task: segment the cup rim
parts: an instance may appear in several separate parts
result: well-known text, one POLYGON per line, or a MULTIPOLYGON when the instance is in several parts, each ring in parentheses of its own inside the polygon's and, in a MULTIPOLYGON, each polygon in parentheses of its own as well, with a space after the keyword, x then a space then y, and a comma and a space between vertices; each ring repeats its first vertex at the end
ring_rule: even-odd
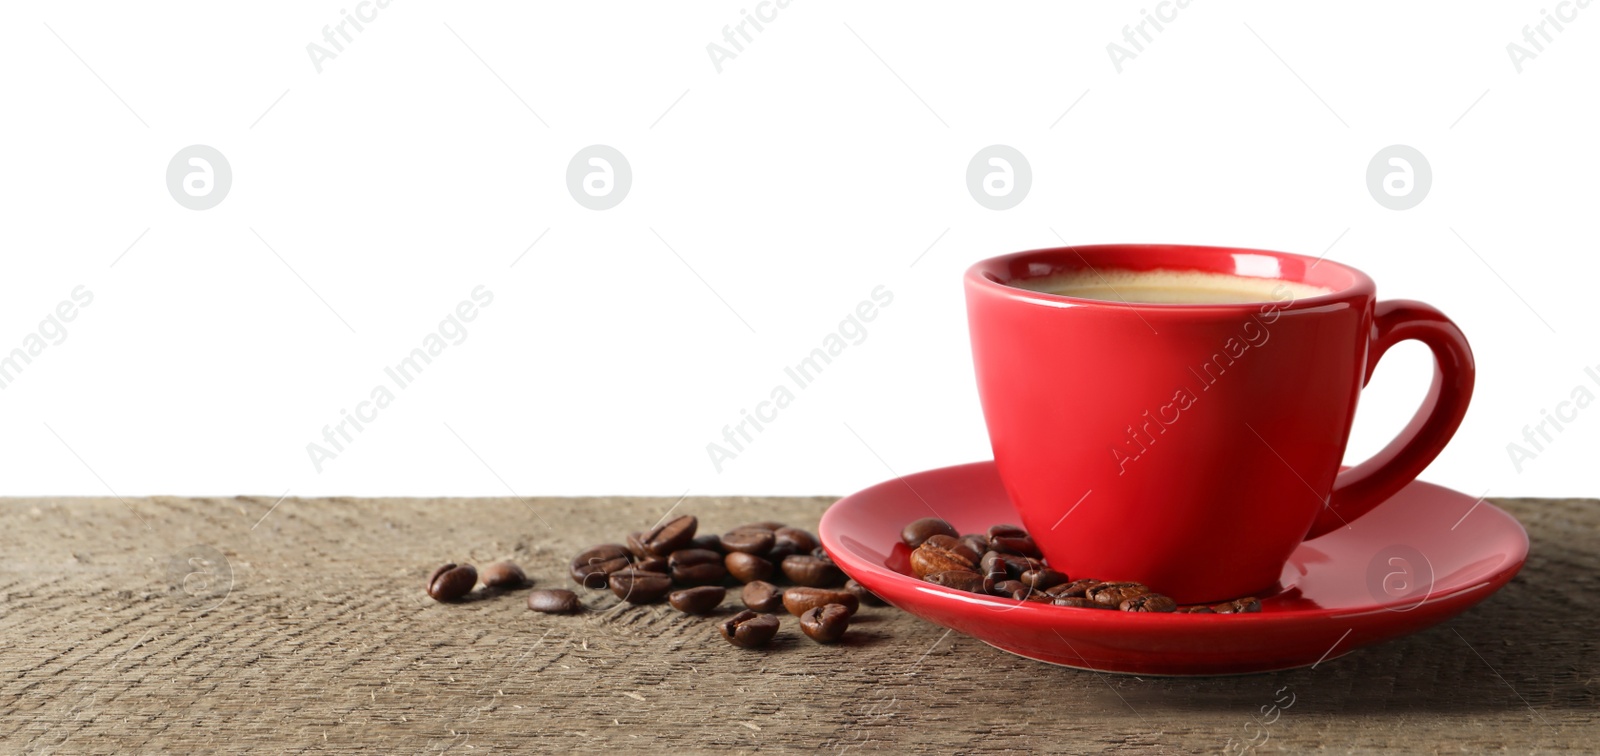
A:
POLYGON ((968 287, 1013 300, 1053 307, 1079 307, 1131 309, 1164 312, 1191 312, 1224 313, 1252 310, 1267 304, 1281 310, 1308 309, 1375 297, 1375 284, 1369 276, 1355 268, 1320 257, 1253 248, 1159 243, 1119 243, 1049 247, 1010 253, 978 261, 968 268, 965 277, 968 287), (1095 299, 1067 296, 1022 288, 1009 282, 1027 278, 1045 277, 1069 270, 1096 269, 1112 258, 1122 264, 1103 266, 1136 270, 1194 270, 1288 281, 1331 289, 1328 293, 1286 301, 1272 300, 1226 303, 1153 303, 1095 299), (1047 269, 1039 267, 1070 255, 1082 264, 1054 265, 1047 269), (1224 257, 1233 258, 1233 270, 1225 270, 1215 262, 1224 257), (1183 260, 1210 261, 1212 265, 1183 266, 1183 260), (1270 267, 1281 275, 1257 275, 1270 267), (1015 275, 1030 268, 1041 272, 1025 275, 1015 275), (1296 271, 1296 276, 1282 275, 1283 271, 1296 271))

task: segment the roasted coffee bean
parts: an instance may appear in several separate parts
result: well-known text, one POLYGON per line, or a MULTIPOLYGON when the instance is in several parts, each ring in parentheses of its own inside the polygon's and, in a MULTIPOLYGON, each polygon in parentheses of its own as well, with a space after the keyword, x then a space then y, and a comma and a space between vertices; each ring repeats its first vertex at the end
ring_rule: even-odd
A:
POLYGON ((859 609, 860 604, 858 599, 848 591, 808 587, 792 587, 782 591, 782 604, 789 613, 795 616, 801 616, 806 610, 831 603, 846 606, 852 614, 859 609))
POLYGON ((979 563, 979 572, 987 579, 998 581, 1012 580, 1019 576, 1012 576, 999 552, 989 551, 984 554, 979 563))
POLYGON ((724 559, 724 564, 728 573, 742 583, 749 583, 754 581, 767 580, 775 573, 776 567, 769 561, 761 557, 747 553, 735 551, 727 554, 724 559))
POLYGON ((980 534, 969 534, 961 536, 958 540, 969 550, 979 558, 989 550, 989 540, 987 536, 980 534))
POLYGON ((1147 586, 1134 582, 1104 582, 1088 587, 1085 592, 1085 597, 1108 607, 1116 607, 1131 598, 1152 592, 1147 586))
POLYGON ((946 549, 960 556, 975 566, 980 562, 984 551, 974 549, 970 543, 962 539, 939 535, 935 535, 926 540, 923 545, 932 545, 946 549))
POLYGON ((589 589, 601 589, 606 587, 608 574, 629 567, 631 554, 626 547, 619 544, 603 544, 586 550, 573 559, 570 574, 574 581, 589 589))
POLYGON ((745 553, 759 556, 764 555, 771 551, 775 541, 775 536, 772 530, 767 530, 750 527, 745 527, 728 532, 721 537, 722 544, 727 551, 745 553))
POLYGON ((1047 589, 1047 593, 1055 597, 1068 598, 1085 598, 1088 589, 1104 582, 1097 579, 1078 579, 1068 583, 1060 584, 1047 589))
POLYGON ((679 583, 687 585, 708 585, 720 583, 727 575, 722 555, 714 551, 699 549, 683 549, 672 553, 668 560, 668 567, 672 578, 679 583))
POLYGON ((1039 603, 1043 603, 1047 604, 1052 603, 1055 599, 1048 594, 1040 591, 1031 591, 1022 597, 1024 601, 1039 603))
POLYGON ((747 523, 734 528, 733 530, 753 529, 758 530, 775 531, 781 528, 788 527, 784 523, 772 521, 761 521, 759 522, 747 523))
POLYGON ((930 574, 953 570, 974 570, 976 559, 967 557, 967 549, 952 537, 941 535, 934 535, 929 538, 910 555, 911 567, 918 577, 925 577, 930 574), (952 546, 959 547, 959 551, 949 548, 952 546))
POLYGON ((726 594, 725 588, 718 586, 700 586, 671 592, 668 596, 668 601, 671 606, 682 612, 690 614, 706 614, 713 610, 722 603, 726 594))
POLYGON ((1190 606, 1177 609, 1177 613, 1206 614, 1215 614, 1216 612, 1209 607, 1205 606, 1190 606))
POLYGON ((1070 581, 1066 574, 1046 567, 1023 572, 1019 578, 1021 582, 1037 590, 1044 590, 1070 581))
POLYGON ((1080 608, 1101 609, 1107 609, 1108 607, 1101 605, 1089 599, 1081 597, 1055 597, 1051 601, 1054 605, 1080 608))
POLYGON ((977 593, 983 592, 983 577, 977 573, 969 570, 950 570, 929 574, 923 578, 926 582, 963 591, 977 593))
POLYGON ((686 548, 695 535, 698 522, 694 516, 684 515, 665 522, 640 536, 639 541, 650 555, 665 557, 678 550, 686 548))
POLYGON ((790 554, 809 554, 820 545, 815 535, 803 529, 785 526, 774 530, 774 552, 781 552, 786 556, 790 554))
POLYGON ((652 556, 642 539, 645 533, 641 532, 634 532, 627 535, 625 541, 628 550, 634 559, 640 559, 652 556))
POLYGON ((672 581, 670 576, 664 573, 639 570, 635 568, 629 568, 612 573, 608 580, 610 589, 619 599, 635 604, 651 603, 661 599, 672 589, 672 581))
POLYGON ((481 573, 482 582, 486 587, 506 589, 525 586, 529 582, 523 570, 513 562, 503 561, 488 565, 481 573))
POLYGON ((575 611, 582 607, 576 594, 564 589, 539 589, 530 591, 527 600, 527 604, 530 609, 545 613, 567 613, 575 611))
POLYGON ((1018 600, 1024 600, 1033 590, 1019 580, 1003 580, 1001 581, 987 583, 986 592, 999 596, 1009 597, 1018 600))
POLYGON ((769 582, 758 580, 745 584, 741 592, 741 598, 743 602, 749 609, 759 612, 772 612, 784 606, 784 592, 769 582))
POLYGON ((1011 524, 994 524, 987 531, 987 535, 991 540, 998 537, 1028 537, 1027 531, 1019 526, 1011 524))
POLYGON ((959 535, 958 531, 946 521, 938 518, 923 518, 906 525, 901 534, 901 541, 914 550, 919 547, 930 537, 936 535, 943 535, 954 537, 959 535))
POLYGON ((845 585, 845 590, 853 595, 855 595, 861 605, 872 606, 885 606, 886 602, 882 599, 867 589, 858 582, 854 580, 848 580, 845 585))
POLYGON ((475 568, 471 565, 450 563, 440 567, 431 573, 426 585, 426 590, 429 596, 440 602, 456 601, 471 592, 477 582, 478 576, 475 568))
POLYGON ((722 637, 733 645, 744 648, 755 648, 763 646, 770 642, 779 629, 779 622, 777 617, 771 614, 762 614, 745 610, 718 624, 722 637))
POLYGON ((830 644, 838 641, 847 630, 852 613, 844 606, 837 604, 829 604, 809 609, 799 617, 799 625, 803 633, 819 643, 830 644))
POLYGON ((1118 607, 1124 612, 1154 612, 1169 613, 1176 611, 1177 603, 1172 599, 1164 595, 1153 593, 1148 593, 1123 600, 1118 607))
POLYGON ((802 586, 822 588, 829 588, 842 585, 846 579, 844 573, 830 560, 809 555, 796 554, 784 558, 781 565, 782 572, 791 582, 802 586))
POLYGON ((635 561, 632 565, 633 568, 643 571, 668 573, 670 569, 668 559, 664 557, 650 556, 635 561))
POLYGON ((726 549, 718 535, 709 533, 705 534, 696 535, 691 541, 688 548, 702 549, 713 551, 719 553, 725 553, 726 549))
POLYGON ((1214 613, 1221 614, 1250 613, 1258 613, 1261 609, 1259 600, 1253 597, 1247 597, 1217 604, 1210 607, 1214 613))
POLYGON ((1000 552, 1017 554, 1037 559, 1043 557, 1032 538, 1026 535, 1021 536, 998 536, 990 539, 990 548, 1000 552))

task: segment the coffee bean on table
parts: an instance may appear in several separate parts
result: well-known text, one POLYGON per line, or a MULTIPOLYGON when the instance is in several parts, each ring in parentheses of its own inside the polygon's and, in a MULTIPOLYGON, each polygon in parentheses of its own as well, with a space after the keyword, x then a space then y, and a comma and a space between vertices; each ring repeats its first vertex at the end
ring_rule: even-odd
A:
POLYGON ((726 589, 720 586, 700 586, 676 591, 669 594, 668 599, 670 605, 682 612, 690 614, 705 614, 715 609, 725 599, 726 589))
POLYGON ((695 535, 698 523, 694 516, 685 515, 671 519, 644 533, 639 539, 640 543, 650 555, 665 557, 676 551, 686 548, 695 535))
POLYGON ((929 583, 964 591, 978 593, 983 592, 983 577, 977 573, 969 570, 952 570, 929 574, 923 578, 929 583))
POLYGON ((882 599, 867 589, 860 583, 852 579, 847 581, 845 585, 845 590, 853 595, 855 595, 861 605, 872 606, 885 606, 886 602, 882 599))
POLYGON ((438 601, 445 602, 456 601, 471 592, 478 580, 476 569, 471 565, 450 563, 437 568, 430 576, 426 585, 428 595, 438 601))
POLYGON ((668 560, 669 571, 673 580, 686 585, 707 585, 719 583, 728 575, 722 555, 714 551, 702 549, 682 549, 672 553, 668 560))
POLYGON ((785 557, 792 554, 809 554, 819 546, 816 537, 808 531, 798 528, 784 526, 774 531, 774 544, 769 554, 769 558, 779 562, 785 557))
POLYGON ((1120 606, 1126 600, 1152 592, 1147 586, 1134 582, 1106 582, 1091 586, 1085 590, 1085 597, 1105 606, 1114 607, 1120 606))
POLYGON ((810 555, 795 554, 784 558, 781 568, 785 576, 791 581, 802 586, 825 588, 839 586, 845 582, 846 578, 843 572, 830 560, 810 555))
POLYGON ((625 541, 627 549, 635 559, 641 559, 652 555, 642 540, 645 532, 634 532, 627 535, 625 541))
POLYGON ((1178 604, 1172 599, 1164 595, 1151 593, 1128 598, 1120 603, 1119 608, 1126 612, 1156 612, 1169 613, 1176 610, 1178 604))
POLYGON ((934 535, 943 535, 953 537, 959 536, 958 531, 946 521, 938 518, 923 518, 907 524, 902 532, 901 537, 902 542, 909 547, 914 549, 920 547, 930 537, 934 535))
POLYGON ((749 609, 759 612, 772 612, 784 606, 784 592, 771 583, 761 580, 756 580, 748 583, 741 589, 741 598, 743 602, 749 609))
POLYGON ((570 613, 582 607, 576 594, 571 591, 563 589, 538 589, 529 592, 527 599, 527 604, 530 609, 545 613, 570 613))
POLYGON ((838 641, 847 630, 852 613, 844 606, 837 604, 828 604, 810 609, 799 617, 799 625, 803 633, 819 643, 830 644, 838 641))
POLYGON ((525 586, 529 582, 523 570, 513 562, 507 561, 501 561, 489 565, 481 572, 481 580, 486 587, 506 589, 525 586))
POLYGON ((702 549, 723 553, 725 549, 718 534, 703 534, 697 535, 690 541, 689 548, 702 549))
POLYGON ((608 581, 610 589, 618 598, 633 604, 651 603, 660 600, 671 590, 672 584, 670 576, 664 573, 645 571, 634 568, 628 568, 611 574, 608 581))
POLYGON ((725 549, 730 552, 737 552, 760 556, 770 552, 775 542, 775 536, 773 531, 748 527, 743 527, 724 534, 721 538, 722 543, 725 549))
POLYGON ((755 581, 769 579, 775 572, 777 568, 769 561, 759 556, 743 552, 735 551, 727 554, 724 559, 724 565, 728 573, 742 583, 749 583, 755 581))
POLYGON ((783 523, 772 521, 762 521, 760 522, 746 523, 735 528, 732 530, 743 530, 747 529, 764 530, 771 532, 788 526, 783 523))
POLYGON ((572 560, 570 574, 574 581, 587 588, 594 589, 606 588, 607 576, 611 573, 631 565, 630 553, 626 547, 619 544, 601 544, 581 552, 572 560))
POLYGON ((930 574, 954 570, 971 570, 975 568, 974 559, 968 558, 965 547, 951 537, 943 535, 933 535, 913 551, 910 557, 911 567, 918 577, 925 577, 930 574), (961 547, 954 551, 951 546, 961 547))
POLYGON ((635 560, 632 565, 636 569, 643 571, 669 573, 669 563, 667 558, 658 556, 650 556, 635 560))
POLYGON ((744 648, 755 648, 763 646, 770 642, 779 629, 779 622, 777 617, 771 614, 764 614, 747 610, 739 613, 718 624, 718 628, 723 638, 733 645, 744 648))
POLYGON ((809 587, 792 587, 783 591, 781 599, 783 607, 791 614, 798 617, 809 609, 832 603, 845 606, 852 614, 859 609, 860 601, 848 591, 809 587))

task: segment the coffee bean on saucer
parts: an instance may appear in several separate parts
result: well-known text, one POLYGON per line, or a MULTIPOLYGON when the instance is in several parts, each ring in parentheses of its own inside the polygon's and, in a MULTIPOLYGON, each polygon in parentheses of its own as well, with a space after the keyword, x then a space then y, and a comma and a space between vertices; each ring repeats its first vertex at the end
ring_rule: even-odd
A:
POLYGON ((935 535, 924 541, 924 546, 931 545, 946 549, 958 555, 975 566, 981 561, 982 555, 987 552, 973 548, 972 543, 964 539, 950 537, 942 535, 935 535))
POLYGON ((748 527, 743 527, 726 533, 720 538, 725 549, 729 552, 736 552, 760 556, 764 555, 770 552, 775 542, 775 536, 773 531, 748 527))
POLYGON ((429 596, 439 602, 449 602, 458 600, 472 591, 478 580, 476 569, 472 565, 451 563, 441 566, 432 572, 426 584, 426 590, 429 596))
POLYGON ((672 589, 672 581, 670 576, 664 573, 640 570, 636 568, 629 568, 612 573, 609 577, 609 588, 619 599, 635 604, 651 603, 661 599, 672 589))
POLYGON ((703 549, 682 549, 672 553, 668 560, 668 568, 673 580, 685 585, 707 585, 720 583, 727 575, 723 556, 717 552, 703 549))
POLYGON ((926 582, 963 591, 977 593, 983 592, 983 577, 977 573, 969 570, 950 570, 929 574, 923 578, 926 582))
POLYGON ((1209 607, 1205 606, 1191 606, 1177 609, 1177 613, 1204 614, 1215 614, 1216 612, 1209 607))
POLYGON ((838 641, 848 629, 851 612, 844 606, 837 604, 828 604, 810 609, 799 617, 799 625, 803 633, 819 643, 830 644, 838 641))
POLYGON ((797 585, 822 588, 841 586, 846 580, 844 573, 830 560, 810 555, 795 554, 787 557, 782 561, 781 568, 785 576, 797 585))
POLYGON ((996 582, 990 582, 987 587, 987 592, 994 595, 1008 597, 1018 600, 1024 600, 1033 590, 1019 580, 1004 580, 996 582))
POLYGON ((486 587, 506 589, 522 587, 529 582, 523 570, 513 562, 507 561, 501 561, 489 565, 481 572, 481 580, 486 587))
POLYGON ((779 629, 779 622, 777 617, 771 614, 762 614, 747 610, 739 613, 718 624, 722 637, 733 645, 744 648, 755 648, 763 646, 770 642, 779 629))
POLYGON ((969 551, 953 537, 942 535, 932 535, 913 551, 910 557, 911 567, 918 577, 925 577, 930 574, 953 570, 974 570, 976 559, 968 557, 969 551))
POLYGON ((697 534, 690 542, 688 548, 701 549, 713 551, 720 554, 725 552, 725 548, 717 534, 697 534))
POLYGON ((784 605, 784 592, 771 583, 759 579, 746 584, 741 591, 741 598, 743 602, 749 609, 759 612, 773 612, 784 605))
POLYGON ((809 609, 828 604, 839 604, 846 607, 852 613, 856 612, 860 605, 859 600, 852 594, 847 591, 808 587, 792 587, 783 591, 781 600, 784 608, 792 615, 799 616, 809 609))
POLYGON ((1055 605, 1079 608, 1100 609, 1109 609, 1110 607, 1098 604, 1090 599, 1079 597, 1056 597, 1050 601, 1055 605))
POLYGON ((902 532, 901 537, 902 542, 909 547, 914 549, 920 547, 931 535, 943 535, 954 537, 959 535, 958 531, 946 521, 938 518, 923 518, 906 525, 902 532))
POLYGON ((1027 531, 1019 526, 1011 524, 994 524, 987 531, 987 535, 991 540, 998 537, 1028 537, 1027 531))
POLYGON ((1097 579, 1080 579, 1047 588, 1045 592, 1054 597, 1063 598, 1086 598, 1087 589, 1105 582, 1097 579))
POLYGON ((1088 587, 1085 592, 1085 597, 1105 606, 1112 607, 1120 606, 1123 601, 1152 592, 1147 586, 1134 582, 1104 582, 1088 587))
POLYGON ((980 558, 984 554, 990 550, 988 537, 981 534, 967 534, 961 536, 958 540, 969 550, 980 558))
POLYGON ((627 548, 619 544, 602 544, 586 550, 578 555, 572 560, 570 574, 574 581, 587 588, 594 589, 606 588, 607 576, 611 573, 631 565, 630 553, 627 548))
POLYGON ((545 613, 569 613, 578 610, 581 606, 577 595, 571 591, 563 589, 539 589, 528 592, 527 604, 530 609, 545 613))
POLYGON ((885 606, 886 602, 882 599, 867 589, 858 582, 852 579, 847 581, 845 585, 845 590, 853 595, 855 595, 861 605, 870 606, 885 606))
POLYGON ((698 522, 694 516, 683 515, 663 523, 640 536, 639 541, 649 555, 665 557, 678 550, 686 548, 695 535, 698 522))
POLYGON ((759 556, 733 550, 724 557, 724 564, 727 572, 741 583, 749 583, 754 581, 770 579, 777 568, 769 561, 759 556))
POLYGON ((1258 613, 1261 609, 1259 600, 1253 597, 1247 597, 1217 604, 1210 607, 1214 613, 1221 614, 1252 613, 1258 613))
POLYGON ((1038 559, 1043 557, 1032 538, 1026 535, 1021 536, 998 536, 990 539, 990 548, 999 552, 1017 554, 1038 559))
POLYGON ((1177 605, 1173 599, 1164 595, 1153 593, 1149 593, 1126 599, 1120 603, 1119 608, 1126 612, 1156 612, 1169 613, 1176 611, 1177 605))
POLYGON ((674 591, 668 595, 668 602, 674 608, 682 612, 690 614, 706 614, 713 610, 722 603, 726 594, 725 588, 718 586, 701 586, 674 591))
POLYGON ((1037 590, 1045 590, 1054 586, 1070 582, 1066 574, 1046 567, 1023 572, 1018 578, 1021 582, 1037 590))

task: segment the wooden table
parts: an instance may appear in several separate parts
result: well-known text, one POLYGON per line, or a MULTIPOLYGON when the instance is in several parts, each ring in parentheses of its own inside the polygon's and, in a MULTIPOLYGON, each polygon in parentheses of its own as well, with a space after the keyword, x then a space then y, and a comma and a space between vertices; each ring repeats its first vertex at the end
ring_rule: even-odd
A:
MULTIPOLYGON (((1135 678, 1061 669, 1015 657, 889 608, 863 610, 846 645, 825 648, 801 636, 789 618, 775 645, 763 653, 734 649, 715 636, 714 622, 658 606, 619 606, 608 593, 584 593, 589 609, 578 616, 544 616, 526 610, 520 593, 448 606, 425 598, 420 585, 434 566, 449 560, 517 559, 542 586, 572 588, 565 565, 579 549, 654 524, 673 502, 669 499, 290 499, 244 498, 13 499, 0 502, 0 753, 503 752, 764 750, 1233 752, 1252 741, 1267 749, 1349 751, 1600 750, 1596 601, 1600 511, 1595 500, 1495 500, 1525 522, 1534 543, 1527 567, 1503 592, 1444 626, 1303 670, 1225 678, 1135 678), (227 568, 198 567, 179 591, 168 566, 218 552, 227 568), (1293 704, 1272 717, 1260 713, 1291 696, 1293 704)), ((713 533, 752 519, 778 519, 813 529, 829 498, 685 499, 676 511, 696 514, 713 533)))

